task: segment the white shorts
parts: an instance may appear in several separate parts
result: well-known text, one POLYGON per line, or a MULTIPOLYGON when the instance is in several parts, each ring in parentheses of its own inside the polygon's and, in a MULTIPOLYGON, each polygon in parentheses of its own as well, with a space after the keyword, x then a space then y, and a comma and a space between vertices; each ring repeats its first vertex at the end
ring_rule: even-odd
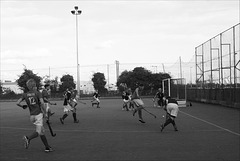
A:
POLYGON ((95 99, 91 102, 96 103, 100 103, 100 102, 99 98, 93 98, 95 99))
POLYGON ((179 109, 177 104, 173 103, 169 103, 168 105, 167 103, 167 113, 175 117, 177 117, 179 109))
POLYGON ((64 105, 63 108, 64 108, 64 112, 68 112, 73 110, 73 108, 68 104, 69 105, 64 105))
POLYGON ((142 100, 140 99, 133 99, 133 101, 137 107, 142 106, 144 106, 144 104, 142 100))
POLYGON ((49 103, 44 103, 44 107, 46 112, 48 112, 50 107, 49 108, 49 103))
POLYGON ((35 126, 36 124, 36 133, 37 131, 39 135, 43 135, 45 130, 44 131, 43 122, 43 114, 41 113, 37 115, 32 115, 30 116, 30 120, 35 126))
POLYGON ((129 98, 128 100, 124 99, 123 99, 123 102, 126 103, 130 102, 129 98))

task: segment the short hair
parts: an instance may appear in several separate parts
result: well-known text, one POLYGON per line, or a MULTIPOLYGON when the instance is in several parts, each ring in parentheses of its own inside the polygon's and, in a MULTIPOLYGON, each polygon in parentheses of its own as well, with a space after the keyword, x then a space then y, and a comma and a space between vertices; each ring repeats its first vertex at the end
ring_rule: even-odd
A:
POLYGON ((144 86, 142 83, 138 85, 141 87, 144 86))
POLYGON ((30 90, 34 90, 34 87, 36 87, 36 83, 34 79, 29 79, 26 83, 27 88, 30 90))

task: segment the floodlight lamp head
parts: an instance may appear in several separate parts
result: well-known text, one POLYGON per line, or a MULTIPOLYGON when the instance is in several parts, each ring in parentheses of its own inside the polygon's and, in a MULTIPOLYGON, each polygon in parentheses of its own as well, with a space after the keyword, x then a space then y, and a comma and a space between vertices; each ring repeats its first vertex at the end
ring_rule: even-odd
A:
POLYGON ((75 11, 73 10, 70 12, 73 14, 75 14, 75 11))
POLYGON ((80 10, 78 10, 78 14, 81 14, 82 11, 80 10))
POLYGON ((73 7, 76 9, 74 10, 78 10, 78 6, 73 7))

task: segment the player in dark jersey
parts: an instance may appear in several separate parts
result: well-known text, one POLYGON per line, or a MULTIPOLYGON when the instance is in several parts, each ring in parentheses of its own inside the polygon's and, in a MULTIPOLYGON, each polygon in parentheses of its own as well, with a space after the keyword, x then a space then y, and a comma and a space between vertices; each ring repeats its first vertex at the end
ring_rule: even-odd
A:
POLYGON ((169 124, 172 123, 173 127, 174 127, 175 131, 178 131, 175 121, 176 116, 177 117, 179 109, 178 104, 178 102, 174 99, 170 97, 167 97, 166 100, 166 106, 165 104, 166 108, 165 109, 167 113, 166 114, 166 118, 165 123, 161 125, 161 133, 165 127, 169 124))
POLYGON ((123 91, 122 97, 123 101, 123 105, 122 110, 125 110, 126 108, 126 111, 129 111, 128 103, 130 102, 129 94, 130 95, 128 92, 129 91, 123 91))
POLYGON ((26 108, 28 107, 30 112, 30 120, 36 127, 36 131, 31 134, 32 135, 23 136, 24 144, 24 146, 27 150, 29 146, 31 140, 40 136, 40 137, 42 141, 45 146, 45 152, 49 152, 53 151, 51 147, 49 145, 45 135, 44 132, 45 131, 43 125, 43 117, 47 115, 45 110, 44 109, 44 101, 43 101, 41 93, 37 91, 36 84, 36 83, 33 79, 29 79, 26 84, 29 91, 25 93, 24 92, 22 96, 17 102, 17 104, 19 107, 26 108), (28 106, 20 104, 24 101, 26 101, 27 105, 28 106))
POLYGON ((64 100, 63 104, 64 110, 64 114, 60 119, 60 121, 63 125, 64 123, 64 119, 69 115, 67 114, 71 111, 73 116, 74 122, 75 123, 79 123, 79 121, 76 117, 76 108, 74 107, 72 107, 71 98, 71 91, 68 89, 67 89, 63 96, 64 96, 64 100))
POLYGON ((157 102, 159 107, 163 107, 164 105, 164 98, 163 100, 164 96, 164 93, 163 93, 161 88, 159 88, 157 93, 155 95, 153 99, 154 103, 156 98, 157 98, 157 102))
POLYGON ((44 87, 44 89, 42 91, 42 95, 44 103, 45 110, 47 113, 47 121, 49 121, 51 115, 52 116, 54 113, 55 112, 51 112, 51 110, 49 104, 52 105, 54 105, 54 103, 52 103, 49 101, 50 93, 50 86, 49 84, 45 84, 44 87))
POLYGON ((98 90, 96 90, 93 95, 93 100, 91 101, 92 103, 92 108, 96 103, 98 109, 99 107, 100 109, 99 103, 100 105, 100 99, 99 101, 100 94, 99 96, 98 90))

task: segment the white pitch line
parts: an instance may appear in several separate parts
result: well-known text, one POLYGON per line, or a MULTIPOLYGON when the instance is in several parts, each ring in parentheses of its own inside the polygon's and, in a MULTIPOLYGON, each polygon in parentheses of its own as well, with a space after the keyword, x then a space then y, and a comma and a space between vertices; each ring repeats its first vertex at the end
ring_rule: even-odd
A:
POLYGON ((228 129, 224 128, 213 123, 207 121, 194 116, 184 112, 180 111, 178 112, 180 112, 191 117, 206 123, 221 129, 230 133, 234 134, 238 136, 240 136, 240 134, 232 131, 228 129))

